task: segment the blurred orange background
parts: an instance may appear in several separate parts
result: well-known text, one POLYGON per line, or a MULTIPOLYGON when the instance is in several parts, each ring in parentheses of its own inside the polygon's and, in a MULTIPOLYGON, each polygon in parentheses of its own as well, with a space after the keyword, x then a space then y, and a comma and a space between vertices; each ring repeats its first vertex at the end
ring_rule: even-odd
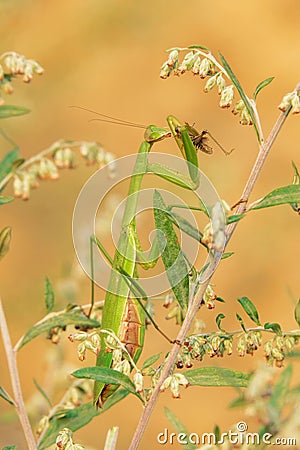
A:
MULTIPOLYGON (((216 93, 203 94, 203 81, 188 74, 163 81, 159 77, 159 69, 166 57, 165 49, 175 46, 206 45, 216 55, 219 50, 226 57, 245 90, 250 95, 261 80, 273 75, 276 80, 258 96, 258 106, 266 136, 279 114, 277 107, 285 93, 290 92, 299 80, 300 67, 299 50, 300 29, 299 24, 300 6, 298 0, 255 0, 251 2, 190 0, 186 2, 99 0, 63 0, 59 2, 19 0, 0 2, 1 51, 14 50, 38 61, 46 70, 42 77, 35 76, 30 86, 15 81, 15 93, 5 102, 31 108, 30 115, 7 120, 1 125, 20 147, 22 155, 27 158, 47 147, 60 138, 101 141, 105 148, 119 156, 136 152, 142 137, 141 130, 89 121, 91 115, 68 106, 79 105, 131 121, 165 126, 165 118, 169 113, 200 128, 209 129, 226 148, 236 148, 232 156, 226 157, 217 149, 212 157, 200 154, 200 167, 212 181, 222 197, 231 205, 238 200, 257 153, 256 137, 253 128, 240 126, 232 114, 219 108, 216 93)), ((72 211, 81 187, 94 170, 78 160, 77 170, 65 171, 56 183, 45 182, 33 193, 29 202, 15 201, 1 208, 0 229, 10 224, 14 231, 9 253, 1 263, 1 295, 14 342, 44 314, 43 294, 45 274, 57 285, 75 259, 71 231, 72 211)), ((299 218, 287 205, 250 214, 239 225, 228 249, 236 254, 221 265, 213 280, 218 295, 227 300, 225 304, 217 304, 214 311, 200 311, 208 330, 215 329, 214 318, 220 311, 227 315, 222 324, 228 330, 237 329, 235 311, 242 313, 236 301, 238 297, 247 296, 257 305, 262 321, 279 322, 285 330, 296 328, 293 312, 299 293, 299 218)), ((234 422, 246 419, 242 410, 227 410, 227 405, 237 395, 232 388, 191 388, 182 393, 182 399, 174 401, 168 392, 161 396, 141 444, 141 448, 160 448, 155 437, 166 427, 173 431, 164 414, 163 407, 168 406, 194 433, 210 432, 217 423, 224 431, 234 422)), ((277 187, 289 184, 292 180, 292 159, 300 168, 299 117, 291 116, 277 139, 252 195, 252 202, 277 187)), ((97 449, 103 448, 106 433, 110 426, 120 425, 118 449, 127 449, 142 410, 135 398, 129 398, 75 434, 75 441, 97 449)), ((29 398, 36 389, 33 384, 34 377, 42 384, 45 376, 45 356, 51 344, 41 337, 20 351, 19 364, 25 398, 29 398)), ((214 365, 248 371, 254 370, 262 356, 261 351, 254 357, 205 360, 202 364, 214 365)), ((18 444, 20 449, 26 448, 18 422, 0 424, 0 445, 18 444)), ((157 333, 150 329, 142 358, 169 348, 157 333)), ((1 343, 1 368, 0 384, 11 391, 4 351, 1 343)), ((65 341, 63 345, 68 361, 75 367, 81 365, 76 358, 76 347, 65 341)), ((79 294, 82 304, 89 301, 89 285, 87 279, 79 294)), ((8 143, 1 140, 1 158, 9 149, 8 143)), ((177 155, 175 145, 169 142, 163 148, 177 155)), ((176 328, 168 323, 162 327, 175 336, 176 328)), ((162 323, 165 312, 158 306, 157 319, 162 323)), ((8 412, 11 408, 1 401, 1 412, 8 412)), ((63 308, 68 301, 60 297, 58 307, 63 308)))

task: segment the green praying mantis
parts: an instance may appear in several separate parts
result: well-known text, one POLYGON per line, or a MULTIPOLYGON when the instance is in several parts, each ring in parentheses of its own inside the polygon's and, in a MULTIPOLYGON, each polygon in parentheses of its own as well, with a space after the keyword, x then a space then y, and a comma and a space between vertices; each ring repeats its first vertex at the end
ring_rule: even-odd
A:
MULTIPOLYGON (((170 129, 160 128, 153 125, 146 128, 143 141, 140 146, 131 178, 130 184, 121 227, 121 231, 113 261, 107 254, 99 241, 94 237, 94 241, 112 265, 111 271, 102 314, 101 332, 101 348, 97 356, 96 366, 109 368, 113 366, 113 345, 109 347, 109 337, 115 336, 125 349, 131 360, 136 363, 141 354, 144 342, 147 312, 140 301, 148 297, 138 284, 138 268, 140 264, 145 270, 154 266, 158 258, 159 248, 157 244, 158 239, 153 243, 149 256, 143 252, 136 230, 136 214, 138 202, 138 197, 144 174, 153 173, 179 186, 193 191, 199 186, 199 179, 197 149, 209 154, 213 151, 206 143, 208 132, 204 131, 200 134, 187 123, 183 125, 173 116, 168 116, 167 121, 170 129), (188 167, 188 174, 179 173, 171 168, 154 163, 149 163, 148 156, 154 143, 173 136, 188 167)), ((117 389, 118 385, 111 385, 95 380, 94 391, 94 403, 100 408, 111 394, 117 389)), ((176 298, 182 310, 187 310, 189 294, 189 274, 184 274, 183 282, 172 288, 176 298)), ((159 208, 163 211, 166 206, 159 193, 155 191, 154 198, 154 215, 161 215, 159 208)), ((181 262, 185 264, 184 258, 179 249, 174 248, 181 262)), ((164 215, 158 218, 163 224, 165 220, 164 215)), ((164 226, 169 227, 167 222, 162 227, 162 232, 164 226)), ((123 121, 124 125, 132 123, 123 121)), ((154 319, 150 318, 152 324, 154 319)))

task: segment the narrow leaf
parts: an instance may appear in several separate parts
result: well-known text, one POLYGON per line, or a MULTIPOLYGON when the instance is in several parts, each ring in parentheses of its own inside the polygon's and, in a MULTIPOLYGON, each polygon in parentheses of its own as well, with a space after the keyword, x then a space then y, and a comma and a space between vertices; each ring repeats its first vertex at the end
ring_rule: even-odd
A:
POLYGON ((282 334, 281 329, 281 328, 280 324, 276 323, 272 323, 266 322, 264 325, 264 329, 269 329, 273 330, 276 334, 280 335, 282 334))
POLYGON ((225 331, 221 326, 221 322, 223 318, 224 320, 225 316, 225 315, 221 313, 219 313, 216 318, 216 322, 218 327, 221 331, 225 331))
POLYGON ((247 332, 246 328, 244 324, 244 322, 241 316, 237 313, 236 312, 236 316, 238 320, 239 321, 242 328, 244 332, 247 332))
POLYGON ((234 253, 235 252, 227 252, 223 254, 221 258, 221 260, 227 259, 227 258, 231 257, 234 253))
POLYGON ((17 450, 17 446, 13 445, 9 446, 11 445, 7 446, 6 446, 1 449, 4 450, 17 450))
POLYGON ((300 185, 289 185, 287 186, 281 187, 274 190, 268 194, 263 198, 254 203, 250 206, 249 210, 256 210, 273 206, 276 206, 284 204, 291 204, 300 202, 300 185))
POLYGON ((206 51, 210 51, 209 50, 207 47, 199 45, 191 45, 186 48, 191 49, 198 49, 206 51))
POLYGON ((57 327, 64 328, 69 325, 75 325, 85 327, 96 328, 100 327, 100 323, 96 320, 88 318, 80 309, 77 308, 70 311, 63 311, 56 313, 51 313, 44 317, 43 319, 28 330, 25 335, 21 338, 16 346, 16 350, 18 350, 33 339, 38 336, 44 333, 49 333, 53 328, 57 327))
POLYGON ((182 372, 192 386, 224 386, 243 387, 247 387, 249 381, 250 375, 242 372, 225 368, 217 367, 204 367, 196 369, 192 369, 182 372))
POLYGON ((49 405, 50 406, 51 406, 51 402, 48 396, 44 390, 41 386, 37 381, 36 379, 33 379, 33 381, 36 387, 46 401, 49 405))
POLYGON ((200 231, 189 222, 185 219, 179 215, 173 212, 169 211, 169 215, 173 220, 173 224, 175 225, 184 232, 188 235, 196 240, 196 241, 201 243, 201 238, 202 240, 203 235, 200 231))
POLYGON ((166 416, 169 421, 173 426, 176 431, 176 433, 178 437, 182 437, 180 444, 182 444, 185 450, 196 450, 197 446, 195 444, 191 443, 189 439, 187 438, 191 435, 186 427, 175 414, 166 407, 165 406, 164 411, 166 416))
POLYGON ((182 253, 171 219, 161 195, 158 191, 155 191, 153 199, 154 211, 154 216, 156 228, 161 233, 157 233, 157 240, 162 259, 170 285, 179 304, 182 309, 186 309, 189 301, 189 283, 188 270, 185 259, 182 253))
POLYGON ((254 113, 253 108, 242 88, 238 80, 234 74, 231 68, 222 54, 220 52, 220 58, 223 65, 229 77, 239 93, 241 98, 243 101, 248 112, 250 116, 256 132, 258 139, 260 139, 259 136, 259 132, 254 113))
POLYGON ((246 214, 240 214, 238 215, 232 215, 228 217, 227 218, 227 224, 229 224, 234 223, 239 221, 246 216, 244 215, 246 214))
POLYGON ((14 197, 10 196, 1 196, 0 194, 0 205, 2 204, 6 204, 14 200, 14 197))
POLYGON ((219 296, 217 296, 215 300, 222 303, 225 303, 225 300, 219 296))
POLYGON ((0 397, 7 401, 9 403, 14 406, 16 406, 14 401, 11 397, 1 385, 0 388, 0 397))
POLYGON ((297 304, 294 310, 294 316, 297 323, 300 328, 300 299, 299 299, 297 304))
POLYGON ((0 181, 2 181, 4 177, 10 173, 12 169, 14 162, 18 160, 19 156, 19 149, 16 147, 5 155, 0 163, 0 181))
POLYGON ((278 419, 285 402, 285 400, 289 390, 289 386, 292 374, 292 366, 290 363, 286 368, 280 375, 277 382, 274 387, 272 394, 269 401, 269 405, 272 409, 273 414, 277 414, 276 415, 278 419))
POLYGON ((12 105, 1 105, 0 108, 0 119, 3 118, 7 118, 22 115, 26 114, 30 112, 30 110, 26 108, 12 105))
POLYGON ((87 367, 79 369, 72 373, 73 376, 77 378, 84 378, 91 379, 109 384, 113 384, 120 385, 126 389, 129 392, 141 398, 137 393, 134 385, 130 378, 124 374, 110 368, 97 366, 92 367, 87 367))
POLYGON ((69 428, 74 432, 88 424, 93 418, 105 412, 128 395, 128 391, 122 389, 111 395, 105 403, 102 409, 97 409, 91 402, 80 406, 70 410, 69 409, 60 411, 50 419, 50 423, 47 430, 38 446, 38 450, 44 450, 54 444, 59 431, 65 428, 69 428))
POLYGON ((274 77, 270 77, 260 82, 257 86, 254 92, 253 96, 254 100, 255 100, 258 94, 261 90, 267 86, 273 81, 274 77))
POLYGON ((10 243, 11 239, 11 231, 12 231, 11 227, 7 226, 0 232, 0 259, 2 259, 6 254, 9 250, 10 243))
POLYGON ((141 370, 143 370, 151 366, 160 358, 161 354, 162 353, 158 353, 158 354, 153 355, 146 359, 144 362, 141 370))
POLYGON ((248 400, 246 399, 244 395, 242 395, 238 397, 237 398, 230 402, 228 407, 230 408, 243 407, 247 405, 248 404, 248 400))
POLYGON ((239 304, 240 303, 244 310, 253 322, 254 321, 257 325, 261 325, 259 318, 259 316, 255 306, 254 305, 251 301, 251 300, 246 297, 242 297, 238 299, 239 304))
MULTIPOLYGON (((295 185, 299 185, 300 183, 300 175, 298 170, 297 167, 293 161, 292 160, 292 165, 294 172, 294 174, 292 184, 295 185)), ((297 203, 291 203, 290 205, 294 211, 298 212, 299 214, 299 204, 297 203)))
POLYGON ((52 310, 54 306, 54 303, 55 297, 51 282, 50 281, 48 277, 46 277, 45 280, 45 295, 44 293, 45 298, 45 302, 47 313, 50 313, 52 310))

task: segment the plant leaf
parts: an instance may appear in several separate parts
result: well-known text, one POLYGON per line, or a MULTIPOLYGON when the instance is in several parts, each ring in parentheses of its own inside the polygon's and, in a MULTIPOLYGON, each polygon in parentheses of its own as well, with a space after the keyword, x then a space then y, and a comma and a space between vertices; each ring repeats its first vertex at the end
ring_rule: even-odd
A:
POLYGON ((6 254, 9 250, 10 243, 11 239, 11 231, 12 231, 11 227, 7 226, 0 232, 0 259, 2 259, 6 254))
POLYGON ((0 108, 0 119, 3 118, 7 118, 22 115, 26 114, 30 112, 30 110, 26 108, 12 105, 1 105, 0 108))
POLYGON ((16 406, 15 402, 14 401, 11 397, 1 385, 0 387, 0 397, 7 401, 9 403, 14 406, 16 406))
POLYGON ((188 235, 196 240, 196 241, 201 243, 201 238, 202 240, 203 235, 200 231, 184 218, 177 214, 168 210, 169 214, 169 216, 173 219, 173 224, 175 225, 184 232, 188 235))
POLYGON ((1 196, 0 194, 0 205, 9 203, 10 202, 14 200, 14 197, 10 196, 1 196))
POLYGON ((300 185, 290 185, 281 187, 274 190, 261 199, 254 203, 250 206, 249 210, 256 210, 273 206, 276 206, 284 204, 291 204, 300 202, 300 185))
POLYGON ((160 358, 161 354, 162 353, 158 353, 158 354, 153 355, 146 359, 144 362, 141 370, 143 370, 151 366, 160 358))
POLYGON ((141 399, 140 395, 136 391, 135 387, 133 383, 128 376, 122 373, 110 368, 97 366, 93 366, 91 367, 87 367, 79 369, 72 373, 73 376, 77 378, 86 378, 91 379, 109 384, 113 384, 120 385, 124 388, 129 392, 135 395, 141 399))
POLYGON ((49 426, 38 446, 38 450, 43 450, 51 446, 55 441, 59 431, 65 428, 69 428, 74 432, 87 424, 95 417, 105 412, 128 395, 128 391, 121 389, 112 394, 105 403, 102 409, 97 409, 91 402, 80 406, 70 410, 69 409, 60 411, 50 419, 49 426))
POLYGON ((261 325, 259 318, 258 312, 257 312, 256 308, 249 298, 245 297, 242 297, 238 299, 239 304, 240 303, 244 310, 253 322, 254 321, 257 325, 261 325))
POLYGON ((219 296, 217 296, 215 300, 222 303, 225 303, 225 300, 219 296))
POLYGON ((55 313, 51 313, 46 316, 27 331, 24 336, 20 339, 15 348, 18 350, 33 339, 41 334, 50 332, 53 328, 57 327, 64 328, 69 325, 76 325, 84 327, 96 328, 100 327, 100 323, 96 320, 88 318, 79 308, 75 308, 70 311, 62 311, 55 313))
POLYGON ((155 191, 153 199, 154 215, 156 229, 162 233, 157 233, 157 237, 158 245, 170 285, 181 308, 185 310, 187 307, 189 299, 189 283, 188 270, 185 259, 181 250, 176 233, 175 233, 171 219, 161 195, 158 191, 155 191))
POLYGON ((219 329, 220 330, 224 332, 225 331, 221 326, 221 322, 223 318, 224 320, 225 316, 225 315, 221 313, 219 313, 216 318, 216 322, 219 329))
MULTIPOLYGON (((294 172, 294 174, 292 184, 295 185, 299 185, 300 183, 300 175, 298 170, 297 167, 293 161, 292 160, 292 165, 294 172)), ((291 203, 290 205, 294 211, 299 212, 299 204, 297 203, 291 203)))
POLYGON ((222 54, 220 52, 220 58, 223 65, 229 77, 239 93, 241 98, 243 101, 248 112, 250 116, 258 138, 259 140, 259 132, 255 117, 253 108, 242 88, 238 80, 234 74, 231 68, 222 54))
POLYGON ((36 387, 46 401, 49 405, 51 408, 51 402, 48 396, 44 390, 41 386, 37 381, 36 379, 33 379, 33 381, 36 387))
POLYGON ((297 304, 294 310, 294 316, 297 323, 300 328, 300 299, 299 299, 297 304))
POLYGON ((229 224, 234 223, 239 221, 246 216, 244 215, 246 214, 239 214, 237 215, 232 215, 228 217, 227 218, 227 224, 229 224))
POLYGON ((238 371, 220 367, 201 367, 203 368, 192 369, 182 372, 192 386, 224 386, 243 387, 247 387, 249 380, 250 376, 249 374, 238 371))
POLYGON ((4 450, 17 450, 17 446, 13 445, 9 446, 11 445, 7 446, 6 446, 1 449, 4 450))
POLYGON ((209 48, 205 47, 206 46, 196 45, 191 45, 186 48, 191 49, 198 49, 202 50, 209 51, 209 48))
POLYGON ((281 329, 281 328, 280 324, 276 323, 272 323, 266 322, 264 325, 264 329, 269 329, 273 330, 276 334, 280 335, 282 334, 281 329))
POLYGON ((247 332, 246 328, 244 324, 244 322, 241 316, 237 313, 236 312, 236 316, 241 325, 242 328, 244 332, 247 332))
POLYGON ((226 259, 230 257, 235 253, 233 252, 225 252, 227 253, 223 253, 221 259, 222 260, 226 259))
POLYGON ((19 151, 18 146, 10 151, 5 155, 0 163, 0 181, 2 181, 4 177, 10 173, 12 169, 14 163, 18 160, 19 156, 19 151))
POLYGON ((47 313, 50 313, 52 310, 54 306, 55 297, 51 282, 50 281, 48 277, 46 277, 45 280, 45 302, 47 313))
POLYGON ((195 444, 191 443, 187 436, 191 435, 186 427, 179 419, 175 414, 166 407, 165 406, 164 411, 166 416, 170 423, 172 424, 176 431, 177 437, 182 436, 182 438, 180 444, 182 444, 185 450, 196 450, 197 446, 195 444))
POLYGON ((254 92, 253 97, 255 101, 258 94, 261 90, 267 86, 273 81, 274 77, 270 77, 260 82, 257 86, 254 92))

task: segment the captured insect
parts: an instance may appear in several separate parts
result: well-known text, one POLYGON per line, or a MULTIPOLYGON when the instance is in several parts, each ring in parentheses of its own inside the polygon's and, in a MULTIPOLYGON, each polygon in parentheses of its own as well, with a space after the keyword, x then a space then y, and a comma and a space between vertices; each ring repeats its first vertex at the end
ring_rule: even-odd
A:
MULTIPOLYGON (((230 155, 234 150, 234 148, 228 151, 220 144, 208 130, 203 130, 200 132, 195 128, 188 123, 184 122, 189 136, 192 142, 196 149, 204 153, 209 155, 213 154, 213 149, 208 143, 210 137, 214 142, 226 156, 230 155)), ((106 115, 90 109, 83 107, 77 106, 73 107, 101 116, 101 119, 91 119, 91 121, 98 121, 115 124, 133 127, 138 128, 147 129, 148 126, 125 120, 106 115)), ((180 139, 180 128, 179 126, 174 129, 180 139)))

